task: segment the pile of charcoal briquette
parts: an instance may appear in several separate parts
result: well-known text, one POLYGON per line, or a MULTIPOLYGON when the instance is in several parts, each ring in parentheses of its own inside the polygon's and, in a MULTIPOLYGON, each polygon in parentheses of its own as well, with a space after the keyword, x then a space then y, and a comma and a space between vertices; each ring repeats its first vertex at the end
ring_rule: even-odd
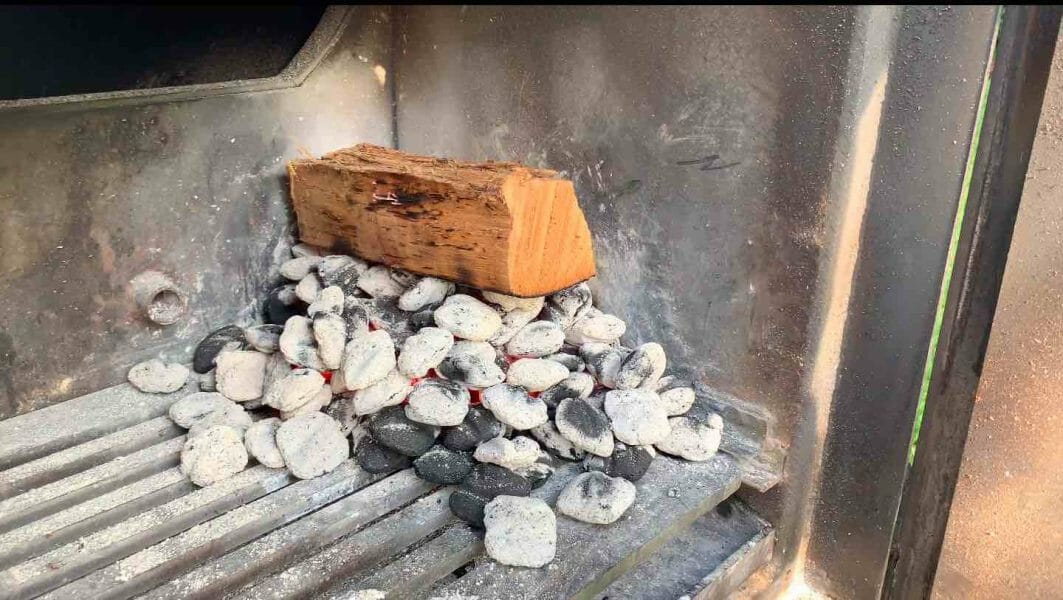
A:
MULTIPOLYGON (((385 473, 412 467, 420 478, 436 484, 456 486, 450 496, 451 511, 466 522, 486 529, 485 545, 490 556, 505 564, 540 567, 554 559, 557 520, 551 507, 528 494, 544 482, 563 461, 579 461, 586 471, 567 484, 555 506, 560 515, 604 525, 618 520, 635 500, 637 483, 659 451, 691 461, 709 460, 718 450, 723 424, 718 414, 687 414, 696 399, 691 383, 666 374, 666 356, 660 344, 647 343, 630 350, 619 343, 627 327, 623 321, 594 307, 589 286, 584 282, 544 298, 520 298, 466 288, 434 277, 422 277, 341 255, 329 255, 298 244, 279 272, 290 282, 273 289, 264 305, 264 323, 242 327, 231 325, 210 333, 196 348, 193 364, 201 390, 176 401, 169 410, 172 420, 189 430, 181 461, 182 470, 199 486, 209 485, 244 470, 251 459, 305 479, 329 473, 351 455, 366 472, 385 473)), ((128 379, 144 392, 174 392, 186 384, 186 367, 152 360, 131 369, 128 379)))

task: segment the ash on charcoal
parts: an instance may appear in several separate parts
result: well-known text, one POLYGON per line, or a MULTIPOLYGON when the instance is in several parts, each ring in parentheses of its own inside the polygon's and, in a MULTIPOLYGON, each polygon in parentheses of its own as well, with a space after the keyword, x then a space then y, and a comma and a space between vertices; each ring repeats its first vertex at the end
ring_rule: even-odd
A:
POLYGON ((558 512, 580 521, 596 524, 609 524, 618 520, 634 502, 637 490, 632 482, 618 477, 610 477, 600 471, 591 471, 577 476, 567 485, 558 498, 557 505, 558 512))
POLYGON ((529 437, 519 436, 509 439, 500 436, 482 443, 477 447, 473 456, 478 461, 482 463, 491 463, 517 472, 534 464, 539 457, 540 449, 538 444, 529 437))
POLYGON ((290 371, 279 381, 270 387, 264 398, 264 403, 283 412, 293 412, 312 400, 320 391, 325 383, 323 376, 318 372, 311 369, 299 368, 290 371))
POLYGON ((552 476, 555 471, 554 466, 551 464, 549 455, 543 453, 537 461, 526 467, 520 469, 516 472, 526 479, 533 490, 540 487, 552 476), (546 456, 545 460, 541 457, 546 456))
POLYGON ((583 371, 585 367, 584 361, 577 355, 564 352, 558 352, 542 357, 545 359, 560 363, 566 367, 570 372, 574 373, 583 371))
POLYGON ((562 318, 562 322, 557 323, 564 329, 583 316, 592 309, 592 297, 590 289, 586 282, 582 282, 550 295, 547 300, 554 313, 562 318))
POLYGON ((193 371, 198 374, 206 373, 215 367, 215 360, 220 353, 225 350, 236 350, 242 348, 247 341, 244 332, 239 326, 229 325, 216 330, 208 334, 197 346, 193 355, 193 371))
POLYGON ((580 346, 580 354, 586 365, 587 370, 602 385, 609 388, 615 388, 617 375, 623 362, 630 352, 627 348, 616 347, 600 342, 592 342, 580 346))
POLYGON ((565 331, 565 341, 570 344, 579 345, 595 342, 600 343, 611 343, 617 341, 626 332, 626 325, 624 321, 615 316, 604 313, 592 307, 581 317, 574 321, 570 327, 565 331))
POLYGON ((418 383, 409 394, 409 401, 405 409, 406 416, 415 422, 438 426, 457 426, 462 424, 469 410, 470 395, 467 389, 455 382, 441 379, 427 379, 418 383))
POLYGON ((559 326, 548 321, 534 321, 519 329, 505 345, 507 353, 512 356, 532 358, 537 358, 552 354, 561 349, 564 344, 564 332, 559 326))
POLYGON ((610 456, 614 449, 614 442, 609 419, 602 411, 592 406, 585 401, 577 398, 567 398, 558 405, 555 416, 555 421, 558 431, 576 447, 599 456, 610 456))
POLYGON ((370 473, 386 473, 411 467, 412 462, 410 457, 380 445, 368 434, 358 443, 355 455, 357 463, 366 471, 370 473))
POLYGON ((503 424, 499 421, 485 408, 472 406, 460 425, 446 429, 442 437, 442 444, 449 449, 457 451, 469 451, 475 448, 478 444, 503 434, 505 429, 503 424))
POLYGON ((252 425, 253 421, 242 405, 231 403, 218 410, 213 412, 196 422, 189 428, 186 435, 190 439, 199 435, 214 426, 219 425, 227 426, 242 432, 252 425))
POLYGON ((616 375, 616 389, 634 389, 638 388, 654 390, 658 381, 666 368, 666 357, 663 347, 659 344, 651 342, 641 345, 625 358, 616 375))
POLYGON ((200 375, 198 379, 198 390, 206 392, 213 392, 217 391, 215 373, 213 369, 207 373, 200 375))
POLYGON ((497 354, 493 347, 483 342, 457 341, 437 367, 437 371, 441 376, 473 388, 483 389, 502 382, 506 375, 497 363, 497 354))
POLYGON ((486 531, 484 543, 487 554, 500 563, 513 566, 530 567, 541 567, 553 560, 556 552, 556 520, 553 512, 545 502, 536 498, 524 498, 504 495, 495 498, 484 508, 484 524, 486 531))
POLYGON ((474 465, 472 457, 466 452, 458 452, 448 449, 441 445, 436 445, 412 462, 413 466, 418 477, 429 482, 444 485, 453 485, 461 483, 470 473, 474 465))
POLYGON ((290 411, 279 411, 279 415, 282 420, 288 420, 295 416, 318 411, 330 404, 332 397, 331 387, 327 384, 323 384, 316 393, 313 394, 307 402, 290 411))
POLYGON ((446 297, 454 292, 455 288, 454 283, 433 277, 423 277, 400 296, 397 305, 402 311, 415 312, 431 307, 436 307, 444 301, 446 297))
POLYGON ((519 310, 537 313, 542 309, 545 299, 546 298, 541 296, 537 297, 525 298, 507 295, 489 291, 483 291, 482 295, 485 301, 498 307, 503 311, 507 312, 515 310, 519 310))
POLYGON ((170 406, 168 414, 176 424, 186 429, 190 429, 203 423, 216 424, 228 424, 239 429, 244 429, 251 424, 251 420, 242 406, 215 392, 197 392, 188 395, 175 402, 170 406))
POLYGON ((280 265, 280 274, 284 277, 289 280, 298 282, 314 271, 321 259, 315 256, 306 256, 289 259, 280 265))
POLYGON ((508 384, 499 384, 483 390, 481 398, 483 406, 489 410, 501 422, 517 430, 527 430, 546 423, 548 419, 546 404, 539 399, 530 397, 524 388, 508 384))
POLYGON ((131 368, 127 376, 128 381, 140 391, 148 393, 172 393, 182 388, 188 379, 189 369, 183 365, 175 363, 165 363, 157 358, 139 363, 131 368))
POLYGON ((412 388, 409 379, 394 370, 392 370, 382 379, 366 388, 356 391, 353 395, 352 401, 355 413, 360 416, 375 413, 386 407, 399 405, 406 399, 412 388))
POLYGON ((596 456, 588 457, 583 462, 583 469, 601 471, 612 477, 621 477, 633 482, 638 481, 645 474, 656 455, 652 446, 629 446, 622 443, 616 443, 614 451, 611 456, 605 458, 596 456))
POLYGON ((691 382, 672 376, 661 377, 656 386, 656 391, 662 405, 669 416, 676 416, 681 415, 689 411, 695 402, 696 395, 691 382))
POLYGON ((595 384, 593 377, 585 373, 572 373, 563 380, 548 388, 540 394, 539 398, 545 402, 549 408, 556 408, 561 401, 567 398, 585 399, 589 397, 594 390, 595 384))
POLYGON ((409 319, 409 323, 412 330, 417 331, 427 327, 435 327, 434 308, 432 309, 425 309, 412 314, 409 319))
POLYGON ((346 324, 343 318, 337 314, 325 313, 319 313, 313 319, 313 333, 317 346, 318 354, 325 368, 329 370, 334 370, 340 367, 347 339, 346 324))
POLYGON ((344 382, 347 388, 351 390, 357 390, 364 389, 384 378, 396 365, 394 345, 388 332, 383 330, 376 330, 354 339, 347 344, 342 366, 344 382))
POLYGON ((262 396, 267 355, 254 351, 226 351, 216 358, 215 378, 217 390, 232 401, 241 402, 258 399, 262 396))
POLYGON ((366 589, 362 590, 355 590, 350 596, 344 597, 344 600, 385 600, 386 596, 386 593, 382 591, 373 589, 366 589))
POLYGON ((410 336, 416 332, 410 321, 412 315, 398 308, 396 298, 370 298, 361 301, 367 312, 370 323, 378 329, 384 329, 390 334, 395 342, 400 345, 410 336))
POLYGON ((319 293, 322 289, 321 281, 315 273, 310 273, 301 279, 295 288, 295 294, 301 301, 309 305, 315 302, 319 293))
POLYGON ((506 382, 511 385, 522 387, 529 391, 535 392, 542 391, 564 380, 569 374, 569 370, 557 362, 541 359, 534 359, 524 358, 516 361, 510 365, 506 377, 506 382))
POLYGON ((243 443, 242 432, 224 425, 215 425, 203 430, 198 436, 187 438, 181 453, 181 471, 194 483, 199 486, 207 486, 232 476, 244 469, 248 461, 248 455, 243 443))
POLYGON ((276 443, 287 467, 294 476, 303 479, 309 479, 332 471, 349 456, 349 445, 337 422, 323 413, 313 412, 296 416, 280 425, 276 432, 276 443))
POLYGON ((450 332, 440 328, 432 327, 425 327, 406 339, 399 354, 397 362, 399 371, 408 377, 415 378, 425 377, 429 369, 437 367, 454 345, 454 338, 450 332))
POLYGON ((286 284, 273 289, 268 295, 265 305, 265 317, 268 324, 283 325, 292 317, 298 315, 308 306, 298 298, 295 292, 296 286, 292 284, 286 284))
POLYGON ((248 428, 244 435, 244 444, 247 452, 261 464, 273 468, 283 468, 285 463, 276 442, 276 433, 283 422, 277 418, 267 418, 255 423, 248 428))
POLYGON ((368 313, 360 298, 349 295, 345 297, 345 306, 342 315, 345 322, 348 342, 369 332, 369 326, 370 322, 368 313))
POLYGON ((488 305, 468 295, 458 294, 447 298, 442 305, 434 311, 434 316, 437 326, 449 331, 456 337, 473 341, 485 341, 491 338, 502 326, 502 318, 495 310, 488 305))
POLYGON ((301 315, 296 315, 287 320, 279 340, 279 347, 282 354, 292 365, 318 370, 325 370, 325 366, 318 351, 314 337, 311 320, 301 315))
POLYGON ((644 390, 612 390, 605 395, 604 409, 612 423, 612 427, 615 437, 626 444, 635 445, 644 445, 655 444, 665 439, 669 434, 670 429, 668 418, 655 393, 644 390))
POLYGON ((396 268, 391 268, 391 276, 404 290, 408 289, 417 283, 421 278, 421 276, 414 273, 412 273, 396 268))
POLYGON ((391 269, 381 265, 371 267, 361 274, 358 280, 358 287, 374 298, 397 298, 403 294, 405 290, 404 286, 394 277, 391 269))
POLYGON ((517 308, 505 313, 501 318, 502 326, 487 340, 491 345, 497 347, 501 347, 508 343, 517 332, 535 319, 540 311, 517 308))
POLYGON ((411 457, 419 456, 432 447, 440 432, 438 427, 415 422, 409 419, 406 415, 403 406, 394 406, 383 409, 369 421, 368 428, 374 440, 382 446, 411 457))
POLYGON ((321 314, 327 314, 338 315, 342 314, 345 304, 344 294, 341 288, 337 286, 331 286, 323 288, 313 303, 308 306, 307 310, 307 314, 311 319, 321 314))
POLYGON ((319 276, 325 285, 339 287, 345 295, 353 295, 359 291, 357 285, 358 277, 368 269, 368 265, 362 261, 349 256, 341 255, 331 255, 322 258, 317 267, 319 276))
POLYGON ((215 411, 224 410, 230 406, 239 406, 218 393, 212 392, 196 392, 183 397, 172 404, 169 409, 168 413, 171 419, 178 425, 187 429, 196 424, 215 411))
POLYGON ((716 454, 721 441, 723 422, 719 415, 713 415, 705 423, 690 417, 674 417, 669 419, 670 431, 669 435, 656 443, 657 450, 692 461, 706 461, 716 454))
POLYGON ((306 257, 320 257, 323 253, 321 249, 304 243, 297 243, 292 246, 290 250, 293 257, 297 258, 306 257))
POLYGON ((560 433, 554 422, 549 421, 546 423, 530 430, 531 435, 543 445, 547 449, 560 458, 572 461, 583 459, 586 453, 583 449, 577 447, 560 433))
POLYGON ((280 335, 283 331, 283 325, 267 324, 263 324, 245 328, 244 334, 248 344, 257 351, 268 354, 276 352, 279 348, 280 335))
POLYGON ((336 397, 332 403, 324 410, 325 414, 336 420, 340 424, 341 430, 345 436, 351 435, 360 422, 360 417, 357 413, 354 405, 353 396, 344 395, 336 397))
POLYGON ((516 496, 527 496, 532 489, 528 480, 518 474, 497 465, 480 463, 475 465, 459 489, 453 492, 450 499, 450 508, 454 514, 471 525, 478 527, 484 527, 484 507, 491 500, 501 495, 516 496))

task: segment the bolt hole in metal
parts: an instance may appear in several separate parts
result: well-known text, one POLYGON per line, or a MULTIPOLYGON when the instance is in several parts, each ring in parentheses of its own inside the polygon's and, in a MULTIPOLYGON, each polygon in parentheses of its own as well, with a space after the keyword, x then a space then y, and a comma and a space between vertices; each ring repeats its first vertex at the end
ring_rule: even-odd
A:
POLYGON ((159 325, 165 326, 174 324, 184 315, 186 307, 186 300, 185 296, 174 282, 166 275, 157 271, 145 271, 132 280, 131 284, 135 300, 143 315, 150 321, 159 325))

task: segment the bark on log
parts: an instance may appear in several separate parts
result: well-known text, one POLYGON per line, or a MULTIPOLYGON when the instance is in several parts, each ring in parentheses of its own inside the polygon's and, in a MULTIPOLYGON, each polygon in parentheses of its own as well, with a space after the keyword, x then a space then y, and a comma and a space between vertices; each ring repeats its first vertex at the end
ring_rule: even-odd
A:
POLYGON ((596 272, 589 228, 576 200, 572 182, 558 177, 556 172, 504 162, 465 162, 410 154, 376 146, 363 144, 324 155, 321 159, 300 159, 289 162, 290 187, 301 241, 420 274, 431 275, 480 288, 523 297, 546 295, 592 277, 596 272))

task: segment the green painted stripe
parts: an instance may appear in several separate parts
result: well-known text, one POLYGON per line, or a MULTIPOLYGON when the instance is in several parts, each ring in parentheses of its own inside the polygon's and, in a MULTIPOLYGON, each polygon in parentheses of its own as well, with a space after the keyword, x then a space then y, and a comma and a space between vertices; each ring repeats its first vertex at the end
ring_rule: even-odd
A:
POLYGON ((967 206, 977 151, 979 146, 991 83, 991 72, 995 58, 997 42, 1003 14, 1002 7, 998 7, 990 54, 983 83, 963 179, 943 276, 941 284, 932 334, 928 349, 909 449, 908 464, 912 464, 914 460, 926 404, 934 364, 938 348, 945 309, 956 258, 958 246, 967 206))

